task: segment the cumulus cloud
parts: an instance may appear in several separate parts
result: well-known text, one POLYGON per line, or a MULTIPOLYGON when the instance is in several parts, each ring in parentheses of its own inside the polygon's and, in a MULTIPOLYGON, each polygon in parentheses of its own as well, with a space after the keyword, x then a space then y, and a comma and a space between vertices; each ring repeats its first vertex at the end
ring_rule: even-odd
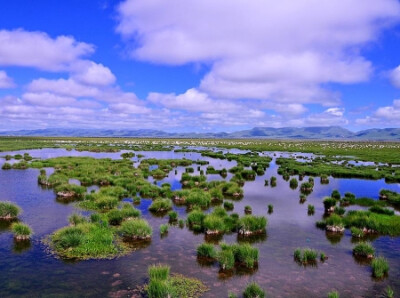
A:
POLYGON ((5 71, 0 71, 0 89, 14 88, 16 86, 12 78, 9 77, 5 71))
POLYGON ((94 52, 94 46, 90 44, 76 41, 73 37, 67 36, 59 36, 53 39, 47 34, 43 32, 32 32, 19 29, 17 30, 0 30, 0 65, 7 66, 15 66, 34 67, 42 70, 51 71, 67 71, 74 67, 75 63, 84 57, 94 52))
POLYGON ((400 66, 397 67, 391 71, 390 76, 391 81, 394 86, 398 88, 400 88, 400 66))
POLYGON ((320 87, 326 83, 339 83, 346 84, 364 81, 369 78, 373 70, 371 63, 361 56, 359 49, 364 44, 375 40, 381 30, 400 18, 400 4, 395 0, 342 0, 333 2, 328 0, 271 1, 259 0, 252 1, 234 0, 229 2, 206 0, 171 1, 153 0, 126 0, 118 7, 119 23, 117 30, 129 44, 130 54, 132 58, 161 64, 178 65, 189 63, 204 63, 210 66, 210 70, 200 83, 199 91, 207 93, 211 97, 230 99, 259 99, 277 102, 294 103, 317 103, 332 107, 339 103, 338 95, 320 87))
POLYGON ((394 100, 392 105, 390 106, 379 107, 371 116, 365 116, 367 117, 357 119, 356 122, 357 124, 366 125, 385 125, 383 126, 392 125, 400 125, 400 100, 394 100))
POLYGON ((75 69, 72 77, 77 81, 86 84, 91 85, 95 85, 104 86, 113 84, 116 80, 116 78, 109 68, 104 66, 105 65, 95 63, 91 61, 85 61, 79 64, 81 65, 75 69))

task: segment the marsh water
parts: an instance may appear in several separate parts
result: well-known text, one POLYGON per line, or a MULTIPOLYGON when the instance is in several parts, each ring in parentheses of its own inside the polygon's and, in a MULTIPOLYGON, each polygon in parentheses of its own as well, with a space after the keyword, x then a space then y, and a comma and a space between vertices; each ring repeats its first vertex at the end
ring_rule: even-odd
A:
MULTIPOLYGON (((287 181, 277 174, 276 158, 286 153, 266 153, 274 158, 265 174, 245 183, 243 200, 235 201, 234 211, 242 215, 245 205, 252 206, 253 214, 266 216, 268 220, 267 236, 256 240, 253 245, 259 248, 260 256, 258 268, 254 271, 240 271, 230 276, 220 275, 218 265, 207 266, 198 262, 196 256, 196 247, 205 240, 204 234, 195 234, 187 229, 172 225, 167 236, 161 238, 158 232, 160 224, 168 222, 168 218, 155 217, 146 210, 152 201, 143 199, 137 207, 152 226, 154 231, 151 243, 125 256, 109 260, 69 261, 57 258, 49 252, 43 240, 56 230, 68 224, 68 216, 75 212, 83 212, 72 204, 62 204, 56 201, 53 190, 40 187, 37 183, 38 169, 16 170, 0 170, 0 200, 7 200, 17 203, 23 210, 20 219, 31 226, 35 232, 30 245, 20 245, 14 242, 8 226, 4 223, 0 225, 0 297, 79 297, 131 297, 136 287, 147 282, 147 266, 156 263, 170 264, 172 273, 179 273, 202 280, 210 289, 204 297, 227 297, 229 291, 239 295, 250 281, 257 281, 271 297, 325 297, 329 291, 337 290, 342 297, 379 297, 389 284, 397 295, 400 291, 400 238, 380 237, 372 240, 377 254, 386 257, 390 266, 389 276, 380 282, 371 278, 371 270, 369 264, 360 264, 352 255, 353 240, 348 230, 343 236, 333 236, 315 227, 315 222, 323 217, 323 198, 337 188, 342 194, 349 191, 360 197, 378 198, 380 189, 385 188, 400 192, 400 184, 386 184, 384 180, 338 179, 330 177, 330 183, 322 186, 316 178, 314 189, 303 205, 299 201, 299 189, 292 190, 287 181), (326 253, 328 260, 313 267, 300 266, 293 259, 293 250, 298 247, 310 247, 326 253), (264 181, 273 175, 278 178, 276 187, 264 186, 264 181), (310 217, 307 213, 307 204, 315 204, 315 214, 310 217), (268 204, 274 205, 274 212, 268 215, 268 204)), ((120 153, 98 153, 71 151, 60 149, 44 149, 15 152, 4 152, 0 155, 29 152, 32 157, 43 159, 60 156, 91 156, 97 158, 120 158, 120 153)), ((207 160, 216 169, 233 167, 237 162, 203 157, 199 153, 155 152, 135 152, 149 158, 182 158, 207 160)), ((155 183, 169 182, 174 190, 181 188, 180 178, 185 169, 178 167, 176 175, 174 170, 164 179, 155 183)), ((220 241, 237 242, 237 233, 223 236, 220 241)), ((181 219, 186 217, 185 207, 174 207, 181 219)), ((208 175, 208 179, 224 179, 218 175, 208 175)), ((137 157, 131 161, 138 166, 137 157)), ((0 157, 0 166, 6 161, 0 157)), ((193 165, 196 174, 198 165, 193 165)), ((205 171, 207 165, 199 167, 205 171)), ((231 173, 225 179, 230 179, 231 173)))

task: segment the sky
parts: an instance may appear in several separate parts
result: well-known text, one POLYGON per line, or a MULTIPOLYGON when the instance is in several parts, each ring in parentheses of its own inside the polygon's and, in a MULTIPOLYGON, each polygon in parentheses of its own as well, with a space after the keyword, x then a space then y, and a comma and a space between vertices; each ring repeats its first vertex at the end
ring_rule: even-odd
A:
POLYGON ((31 129, 60 128, 133 129, 153 129, 174 132, 228 132, 257 127, 273 127, 340 126, 356 131, 371 128, 400 127, 400 0, 230 0, 92 0, 88 1, 76 0, 63 1, 45 0, 0 0, 0 131, 31 129))

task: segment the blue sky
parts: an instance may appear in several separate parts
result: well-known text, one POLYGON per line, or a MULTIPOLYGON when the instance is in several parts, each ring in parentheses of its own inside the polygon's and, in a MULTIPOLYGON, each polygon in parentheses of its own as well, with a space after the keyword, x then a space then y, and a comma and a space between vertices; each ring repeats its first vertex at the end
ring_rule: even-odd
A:
POLYGON ((373 127, 400 127, 400 4, 398 0, 307 0, 289 1, 255 0, 251 2, 240 0, 225 1, 207 0, 160 0, 90 1, 14 0, 1 2, 0 18, 0 130, 11 130, 59 127, 131 129, 159 129, 167 131, 232 131, 259 126, 314 126, 339 125, 355 131, 373 127))

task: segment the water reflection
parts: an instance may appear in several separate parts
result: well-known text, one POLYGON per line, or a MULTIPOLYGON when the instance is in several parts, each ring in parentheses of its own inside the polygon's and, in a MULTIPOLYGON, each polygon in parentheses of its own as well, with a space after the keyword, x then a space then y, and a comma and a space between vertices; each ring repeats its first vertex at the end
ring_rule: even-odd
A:
MULTIPOLYGON (((400 251, 400 238, 370 236, 364 239, 356 239, 348 233, 332 235, 315 228, 315 222, 324 215, 322 199, 336 189, 343 195, 348 191, 359 197, 365 196, 378 199, 381 187, 400 192, 400 184, 387 184, 382 180, 341 179, 329 177, 329 184, 321 184, 319 179, 315 179, 313 192, 308 196, 305 204, 299 204, 300 189, 291 189, 289 183, 277 174, 277 166, 274 159, 264 174, 244 184, 244 197, 234 201, 235 211, 243 215, 245 205, 251 205, 254 215, 265 215, 268 219, 267 234, 243 239, 235 233, 221 235, 213 239, 206 239, 203 233, 197 233, 171 225, 166 238, 157 237, 159 226, 168 222, 168 216, 156 217, 147 210, 153 200, 142 198, 137 207, 149 222, 155 232, 151 242, 136 244, 127 243, 135 252, 113 260, 87 261, 59 260, 49 253, 47 247, 42 241, 47 235, 68 224, 68 218, 72 213, 81 211, 73 204, 59 204, 52 189, 41 188, 37 183, 38 169, 0 171, 0 187, 1 199, 16 202, 23 210, 20 220, 30 225, 35 233, 31 243, 25 245, 15 243, 10 232, 10 223, 0 221, 0 268, 13 268, 0 277, 0 297, 72 296, 105 297, 108 293, 135 287, 147 281, 147 266, 154 263, 169 263, 172 272, 200 278, 211 288, 205 297, 226 297, 229 290, 239 294, 251 279, 263 286, 271 296, 291 297, 296 296, 311 297, 324 296, 333 289, 338 289, 343 296, 375 297, 380 295, 389 283, 396 292, 400 292, 400 265, 398 258, 400 251), (206 265, 197 261, 196 247, 205 241, 221 243, 249 242, 260 249, 258 270, 240 268, 230 272, 221 272, 217 263, 206 265), (360 265, 351 253, 354 243, 365 240, 372 241, 377 253, 386 257, 390 265, 390 273, 387 279, 377 282, 373 280, 368 266, 360 265), (317 268, 299 266, 293 259, 293 251, 298 247, 309 247, 325 253, 329 257, 324 263, 318 262, 317 268), (277 187, 264 186, 264 182, 272 176, 277 176, 277 187), (308 216, 307 204, 315 205, 315 216, 308 216), (274 213, 268 214, 269 204, 274 205, 274 213)), ((148 158, 189 158, 193 160, 203 159, 216 169, 235 167, 236 162, 202 157, 199 153, 153 152, 135 152, 148 158)), ((45 149, 41 150, 23 150, 36 158, 50 158, 60 156, 90 156, 96 158, 120 158, 120 153, 98 153, 70 151, 62 149, 45 149)), ((178 167, 156 184, 170 183, 173 190, 182 189, 180 179, 185 167, 178 167)), ((263 152, 273 158, 292 155, 305 160, 316 157, 309 154, 299 154, 275 152, 263 152)), ((187 213, 186 206, 172 206, 178 212, 178 219, 185 219, 187 213)), ((195 165, 193 174, 198 175, 201 170, 206 171, 207 164, 199 168, 195 165)), ((208 181, 225 179, 219 175, 207 175, 208 181)), ((87 191, 98 191, 98 186, 90 186, 87 191)), ((139 158, 135 157, 131 160, 137 167, 139 158)), ((47 176, 52 173, 52 169, 46 169, 47 176)), ((228 173, 227 181, 233 176, 228 173)), ((132 202, 132 198, 127 198, 127 202, 132 202)), ((228 150, 232 152, 245 152, 228 150)))

